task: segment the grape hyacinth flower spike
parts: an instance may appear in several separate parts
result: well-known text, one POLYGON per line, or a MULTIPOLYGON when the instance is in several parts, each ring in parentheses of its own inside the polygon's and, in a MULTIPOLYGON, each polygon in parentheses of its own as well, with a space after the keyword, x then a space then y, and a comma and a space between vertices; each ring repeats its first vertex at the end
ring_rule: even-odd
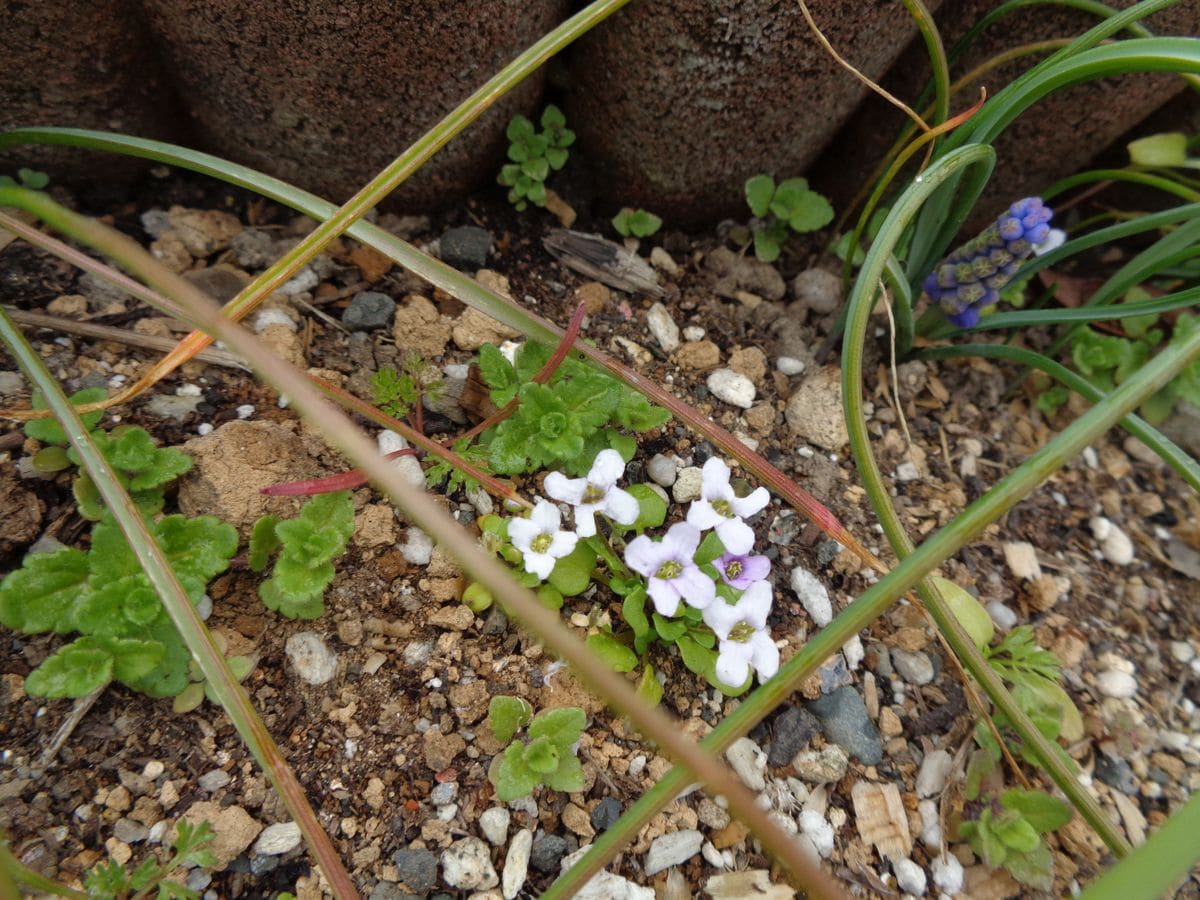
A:
POLYGON ((559 472, 550 472, 544 480, 545 491, 553 499, 569 503, 574 507, 576 531, 580 537, 590 537, 596 534, 595 513, 599 512, 621 525, 631 525, 636 521, 640 512, 638 501, 626 491, 615 486, 617 481, 625 472, 625 462, 617 450, 605 449, 597 455, 586 478, 569 479, 559 472))
POLYGON ((983 309, 996 303, 1001 290, 1009 283, 1023 261, 1051 236, 1049 222, 1054 212, 1037 197, 1029 197, 1016 202, 991 225, 973 239, 960 247, 944 260, 926 277, 923 287, 930 299, 938 304, 949 320, 958 327, 969 328, 978 324, 983 309))
POLYGON ((533 573, 543 580, 549 577, 558 559, 568 555, 574 550, 578 540, 577 533, 560 530, 561 517, 558 507, 545 500, 539 500, 528 518, 513 518, 508 525, 508 532, 512 545, 522 553, 526 571, 533 573))

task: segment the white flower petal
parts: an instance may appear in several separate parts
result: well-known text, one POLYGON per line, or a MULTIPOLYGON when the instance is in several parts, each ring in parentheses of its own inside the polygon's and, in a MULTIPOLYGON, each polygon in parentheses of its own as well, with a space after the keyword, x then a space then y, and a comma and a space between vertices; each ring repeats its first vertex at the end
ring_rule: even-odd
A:
POLYGON ((729 466, 720 457, 710 457, 705 463, 702 469, 702 496, 706 499, 711 499, 715 497, 724 497, 732 491, 729 486, 730 472, 729 466))
POLYGON ((625 561, 630 568, 642 575, 648 577, 652 575, 669 555, 665 550, 662 545, 653 541, 648 537, 644 535, 636 538, 627 545, 625 552, 625 561))
POLYGON ((760 681, 765 681, 772 677, 778 672, 780 661, 779 651, 767 631, 759 631, 750 637, 748 644, 752 649, 752 664, 758 674, 760 681))
POLYGON ((742 686, 749 676, 749 663, 751 652, 747 644, 731 641, 722 641, 719 646, 719 653, 715 666, 715 675, 724 684, 732 688, 742 686))
POLYGON ((648 582, 648 592, 657 612, 661 615, 667 617, 672 617, 678 612, 680 597, 679 592, 671 582, 662 579, 651 577, 648 582))
POLYGON ((770 495, 766 488, 760 487, 746 497, 731 499, 730 504, 736 514, 743 518, 751 516, 763 509, 770 502, 770 495))
POLYGON ((603 511, 612 520, 623 525, 630 525, 634 523, 640 514, 640 506, 636 498, 628 492, 616 487, 610 489, 604 500, 603 511))
POLYGON ((559 472, 549 472, 544 481, 545 492, 554 499, 574 505, 579 504, 583 499, 587 486, 587 480, 582 478, 569 479, 559 472))
POLYGON ((556 561, 554 557, 547 553, 527 552, 524 555, 524 564, 526 571, 536 574, 540 579, 545 580, 549 577, 554 567, 556 561))
POLYGON ((691 502, 687 516, 687 523, 701 530, 711 529, 723 522, 727 521, 726 517, 720 514, 706 498, 691 502))
POLYGON ((559 530, 561 522, 561 514, 555 505, 545 500, 539 500, 530 515, 529 520, 538 526, 540 533, 553 533, 559 530))
POLYGON ((737 555, 747 554, 752 548, 754 540, 754 531, 738 518, 730 518, 722 521, 715 529, 718 536, 728 552, 737 555))
POLYGON ((770 583, 763 581, 759 581, 748 586, 740 598, 737 605, 743 620, 756 629, 764 629, 772 606, 773 598, 773 589, 770 583))
POLYGON ((513 546, 524 553, 528 550, 532 542, 542 531, 535 522, 523 518, 514 518, 508 522, 508 535, 513 546))
POLYGON ((568 555, 574 550, 578 540, 578 536, 575 532, 559 531, 553 535, 550 545, 547 549, 546 553, 553 558, 560 558, 568 555))
POLYGON ((679 575, 670 582, 677 589, 686 603, 694 608, 702 610, 712 604, 715 598, 715 583, 697 567, 693 564, 687 564, 679 575))
POLYGON ((581 537, 590 537, 596 534, 596 528, 594 514, 596 508, 596 504, 583 504, 575 508, 574 516, 576 528, 576 533, 581 537))
POLYGON ((664 557, 675 559, 686 565, 692 563, 692 558, 700 542, 700 531, 690 523, 680 522, 671 526, 662 542, 664 557))
POLYGON ((734 605, 730 604, 722 598, 717 598, 703 610, 703 620, 722 641, 727 639, 732 628, 742 620, 741 611, 734 605))
POLYGON ((613 449, 604 449, 596 456, 586 480, 592 484, 606 489, 612 487, 624 473, 626 465, 619 452, 613 449))

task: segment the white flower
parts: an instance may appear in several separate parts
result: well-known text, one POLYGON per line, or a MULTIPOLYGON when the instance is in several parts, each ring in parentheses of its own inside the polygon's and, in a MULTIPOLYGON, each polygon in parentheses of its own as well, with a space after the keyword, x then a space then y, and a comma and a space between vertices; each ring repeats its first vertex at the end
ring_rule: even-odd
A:
POLYGON ((648 578, 648 592, 659 615, 675 616, 681 599, 691 606, 703 610, 715 600, 715 583, 696 566, 693 556, 700 542, 700 531, 683 521, 671 527, 661 542, 655 542, 643 535, 630 542, 626 548, 625 559, 630 568, 648 578))
POLYGON ((750 585, 733 605, 721 598, 703 609, 703 618, 705 622, 721 640, 727 640, 732 630, 740 623, 745 623, 757 630, 764 629, 773 602, 773 589, 770 583, 761 580, 750 585))
POLYGON ((582 537, 590 537, 596 533, 594 514, 600 512, 619 524, 630 525, 636 521, 640 512, 638 501, 628 492, 615 486, 625 469, 625 462, 616 450, 606 448, 597 455, 586 478, 569 479, 559 472, 551 472, 546 476, 544 484, 546 493, 554 499, 568 503, 575 507, 575 522, 577 534, 582 537))
POLYGON ((726 550, 735 555, 747 554, 753 546, 754 531, 741 520, 758 512, 766 506, 770 498, 769 492, 761 486, 745 498, 738 498, 729 483, 730 473, 728 465, 718 457, 712 457, 703 465, 702 474, 701 498, 691 504, 687 517, 688 523, 702 530, 714 528, 726 550))
POLYGON ((557 559, 568 555, 573 551, 578 540, 577 533, 560 530, 560 512, 554 504, 544 500, 539 500, 528 518, 516 518, 509 521, 508 532, 512 545, 522 553, 526 571, 536 574, 543 580, 548 578, 555 565, 557 559))
POLYGON ((1047 253, 1063 245, 1067 236, 1062 229, 1050 228, 1046 238, 1042 243, 1033 246, 1033 253, 1037 256, 1047 253))
POLYGON ((772 606, 773 588, 768 582, 759 581, 747 588, 734 605, 719 598, 703 610, 704 620, 720 639, 714 673, 721 682, 732 687, 740 686, 745 682, 752 666, 763 682, 773 676, 779 669, 779 653, 766 627, 766 620, 772 606))

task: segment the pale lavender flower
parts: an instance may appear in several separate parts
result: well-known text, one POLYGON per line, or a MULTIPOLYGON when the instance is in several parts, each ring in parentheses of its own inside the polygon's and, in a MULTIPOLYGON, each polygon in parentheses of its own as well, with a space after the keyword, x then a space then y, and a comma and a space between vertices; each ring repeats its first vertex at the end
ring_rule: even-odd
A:
POLYGON ((724 582, 735 589, 744 590, 755 582, 764 580, 770 572, 770 561, 766 556, 757 555, 725 553, 715 561, 715 565, 724 582))
POLYGON ((754 531, 741 520, 758 512, 766 506, 770 498, 769 492, 761 486, 744 498, 737 498, 729 482, 731 470, 724 461, 717 457, 711 457, 705 464, 702 470, 701 498, 691 503, 686 522, 702 530, 714 528, 726 550, 731 554, 746 555, 753 547, 754 531))
POLYGON ((673 616, 677 613, 680 600, 695 608, 703 610, 715 600, 715 583, 697 567, 693 558, 700 541, 700 531, 683 521, 670 528, 661 542, 655 542, 645 535, 636 538, 626 546, 625 559, 630 568, 648 579, 648 593, 659 615, 673 616))
POLYGON ((606 448, 597 455, 586 478, 569 479, 559 472, 551 472, 546 476, 544 484, 546 493, 554 499, 569 503, 574 507, 576 531, 580 537, 589 537, 596 534, 595 513, 600 512, 621 525, 632 525, 640 513, 638 501, 628 492, 615 486, 625 470, 625 462, 616 450, 606 448))
POLYGON ((560 529, 561 516, 557 506, 545 500, 539 500, 528 518, 515 518, 509 521, 508 534, 513 546, 522 553, 526 571, 536 574, 543 580, 549 577, 558 559, 568 555, 574 550, 578 540, 578 534, 560 529))

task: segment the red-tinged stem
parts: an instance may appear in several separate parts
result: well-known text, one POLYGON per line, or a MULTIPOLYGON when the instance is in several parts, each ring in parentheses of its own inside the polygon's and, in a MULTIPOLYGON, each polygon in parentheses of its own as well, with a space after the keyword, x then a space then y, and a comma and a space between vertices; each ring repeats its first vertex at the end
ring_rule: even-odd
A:
MULTIPOLYGON (((534 383, 545 384, 549 381, 568 355, 581 327, 586 307, 580 302, 568 325, 565 333, 552 356, 532 379, 534 383)), ((518 406, 518 401, 515 397, 505 406, 458 437, 443 442, 444 446, 450 446, 462 440, 471 438, 496 425, 511 416, 518 406)))
MULTIPOLYGON (((360 469, 353 469, 346 472, 318 479, 311 479, 270 485, 260 489, 260 493, 271 496, 306 496, 355 489, 366 484, 368 480, 360 469)), ((390 460, 406 455, 416 455, 417 451, 411 447, 386 453, 384 458, 390 460)))

